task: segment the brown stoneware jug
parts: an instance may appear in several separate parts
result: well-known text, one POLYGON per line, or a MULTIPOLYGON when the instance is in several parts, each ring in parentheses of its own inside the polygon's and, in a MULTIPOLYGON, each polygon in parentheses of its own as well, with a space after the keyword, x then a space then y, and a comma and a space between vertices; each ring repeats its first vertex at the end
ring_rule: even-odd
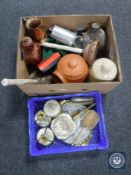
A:
POLYGON ((77 54, 68 54, 64 56, 63 56, 58 63, 57 68, 53 73, 53 75, 57 77, 61 82, 66 83, 78 83, 82 82, 87 78, 88 72, 88 66, 84 59, 84 58, 77 54))

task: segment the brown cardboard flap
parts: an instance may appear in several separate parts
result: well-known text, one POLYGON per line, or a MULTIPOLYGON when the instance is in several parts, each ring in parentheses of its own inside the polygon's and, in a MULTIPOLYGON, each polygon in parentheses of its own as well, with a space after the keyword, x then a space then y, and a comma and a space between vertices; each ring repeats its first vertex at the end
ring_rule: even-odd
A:
POLYGON ((97 82, 93 83, 76 83, 58 84, 38 84, 26 85, 20 86, 18 87, 28 95, 31 96, 39 96, 45 94, 52 94, 69 93, 81 92, 96 91, 100 91, 100 92, 105 94, 107 93, 120 84, 119 82, 97 82))
POLYGON ((29 77, 29 75, 26 64, 25 63, 22 59, 21 51, 20 42, 23 36, 25 36, 25 29, 23 23, 22 18, 20 18, 20 23, 19 34, 18 39, 17 54, 17 58, 16 73, 16 77, 19 79, 25 79, 29 77))

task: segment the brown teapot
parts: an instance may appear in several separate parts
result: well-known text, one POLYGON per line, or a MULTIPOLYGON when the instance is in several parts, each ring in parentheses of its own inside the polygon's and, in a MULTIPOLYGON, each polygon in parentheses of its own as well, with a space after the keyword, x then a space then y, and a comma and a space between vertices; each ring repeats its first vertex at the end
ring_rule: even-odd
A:
POLYGON ((68 54, 64 56, 63 56, 58 63, 57 68, 53 73, 53 75, 55 75, 61 82, 66 83, 76 83, 83 82, 86 78, 88 74, 89 70, 88 72, 88 66, 84 59, 84 58, 77 54, 68 54))

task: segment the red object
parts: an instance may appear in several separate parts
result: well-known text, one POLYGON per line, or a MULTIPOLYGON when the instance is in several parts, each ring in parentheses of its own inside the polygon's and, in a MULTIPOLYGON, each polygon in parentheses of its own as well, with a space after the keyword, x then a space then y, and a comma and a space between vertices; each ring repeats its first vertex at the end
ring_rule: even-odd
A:
POLYGON ((37 65, 41 60, 41 48, 38 44, 34 43, 32 39, 29 37, 24 37, 21 42, 21 46, 23 50, 23 58, 27 64, 37 65))
POLYGON ((44 72, 53 67, 57 62, 61 55, 57 52, 55 53, 54 53, 49 57, 45 60, 39 63, 37 66, 42 72, 44 72))

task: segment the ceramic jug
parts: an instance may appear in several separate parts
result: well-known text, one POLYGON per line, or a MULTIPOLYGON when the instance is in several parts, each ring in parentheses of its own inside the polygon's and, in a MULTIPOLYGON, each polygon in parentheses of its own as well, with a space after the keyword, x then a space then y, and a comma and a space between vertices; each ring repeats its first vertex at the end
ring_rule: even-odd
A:
POLYGON ((41 61, 41 49, 40 45, 37 44, 33 42, 33 40, 29 37, 24 37, 21 42, 21 45, 23 53, 23 57, 24 61, 28 64, 36 65, 37 64, 41 61))

